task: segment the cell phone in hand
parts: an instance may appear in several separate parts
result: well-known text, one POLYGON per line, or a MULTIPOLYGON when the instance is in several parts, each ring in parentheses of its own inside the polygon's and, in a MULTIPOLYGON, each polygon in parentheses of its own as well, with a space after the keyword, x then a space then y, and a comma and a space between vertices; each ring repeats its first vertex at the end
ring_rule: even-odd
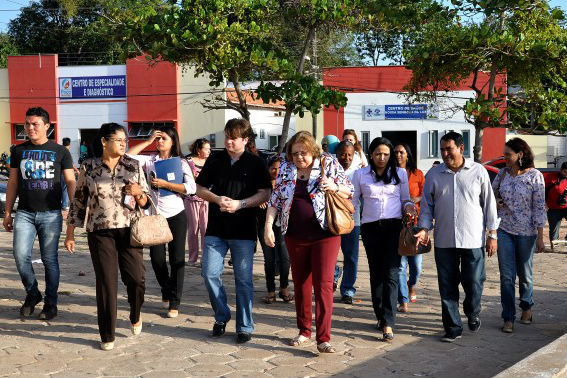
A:
MULTIPOLYGON (((154 171, 150 171, 150 181, 154 179, 156 179, 156 173, 154 171)), ((151 184, 151 187, 156 190, 158 189, 156 185, 151 184)))
POLYGON ((130 210, 135 210, 136 202, 134 196, 128 194, 124 194, 123 203, 124 206, 130 210))

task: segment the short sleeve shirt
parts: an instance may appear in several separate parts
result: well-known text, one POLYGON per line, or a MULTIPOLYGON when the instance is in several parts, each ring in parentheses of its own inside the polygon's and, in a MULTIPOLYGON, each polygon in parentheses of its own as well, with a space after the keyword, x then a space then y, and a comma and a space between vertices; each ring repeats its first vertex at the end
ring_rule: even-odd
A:
POLYGON ((41 145, 36 145, 29 141, 15 147, 12 153, 10 167, 18 169, 18 192, 19 200, 18 209, 34 212, 41 212, 61 209, 62 191, 61 178, 62 170, 67 169, 73 169, 73 165, 72 158, 69 151, 63 146, 50 140, 41 145))
MULTIPOLYGON (((228 151, 224 150, 208 158, 196 181, 198 185, 207 188, 216 195, 225 196, 237 200, 245 199, 255 194, 261 189, 272 189, 271 180, 265 164, 260 157, 245 151, 236 162, 232 163, 228 151)), ((256 240, 257 236, 257 208, 240 209, 234 213, 221 212, 218 204, 210 203, 206 235, 219 237, 225 239, 256 240)))

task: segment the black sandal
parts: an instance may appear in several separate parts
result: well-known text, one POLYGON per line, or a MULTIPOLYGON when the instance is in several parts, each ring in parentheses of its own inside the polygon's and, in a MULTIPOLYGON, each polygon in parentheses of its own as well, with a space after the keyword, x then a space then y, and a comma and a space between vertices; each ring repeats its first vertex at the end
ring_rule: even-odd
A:
POLYGON ((285 295, 280 291, 278 294, 279 298, 280 298, 286 303, 288 303, 294 300, 294 295, 292 294, 285 295))
POLYGON ((275 294, 271 295, 265 296, 263 300, 265 304, 271 304, 275 302, 276 302, 276 295, 275 294))

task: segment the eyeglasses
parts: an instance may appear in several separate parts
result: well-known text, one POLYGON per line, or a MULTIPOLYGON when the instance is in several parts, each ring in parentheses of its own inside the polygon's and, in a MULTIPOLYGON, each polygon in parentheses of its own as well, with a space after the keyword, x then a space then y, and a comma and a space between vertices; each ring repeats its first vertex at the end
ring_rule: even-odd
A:
POLYGON ((304 157, 308 155, 309 153, 306 151, 300 151, 296 152, 292 152, 294 153, 290 154, 294 157, 300 157, 298 156, 304 157))
POLYGON ((128 143, 128 139, 126 138, 106 138, 106 140, 111 141, 117 144, 126 144, 128 143))

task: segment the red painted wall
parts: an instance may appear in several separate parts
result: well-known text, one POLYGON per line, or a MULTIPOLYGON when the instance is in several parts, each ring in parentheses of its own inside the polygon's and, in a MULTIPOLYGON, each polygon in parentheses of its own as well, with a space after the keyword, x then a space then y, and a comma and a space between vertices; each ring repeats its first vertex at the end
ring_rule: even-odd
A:
MULTIPOLYGON (((156 122, 173 121, 178 129, 179 110, 178 107, 178 67, 174 64, 167 62, 160 62, 154 65, 149 65, 144 56, 128 59, 126 63, 127 83, 127 110, 128 122, 156 122)), ((131 145, 135 145, 141 142, 136 140, 131 140, 131 145)), ((151 145, 146 150, 155 150, 155 145, 151 145)))
MULTIPOLYGON (((411 78, 411 71, 402 66, 380 66, 376 67, 352 67, 332 68, 324 69, 323 74, 323 84, 328 87, 333 87, 341 90, 347 93, 382 92, 403 92, 405 86, 411 78)), ((337 111, 332 107, 329 109, 324 109, 324 131, 325 135, 332 134, 340 137, 344 129, 344 109, 338 113, 339 117, 337 121, 337 111)), ((452 90, 471 90, 473 75, 452 90)), ((503 88, 503 93, 506 94, 506 75, 498 75, 496 79, 496 88, 503 88)), ((481 72, 477 79, 477 87, 487 86, 489 75, 485 73, 481 72)))
MULTIPOLYGON (((25 114, 28 108, 41 106, 49 113, 51 122, 56 124, 57 120, 57 98, 58 94, 57 73, 58 59, 57 55, 36 55, 32 56, 9 56, 7 61, 9 80, 10 123, 12 143, 21 143, 24 141, 15 141, 14 129, 11 125, 15 123, 22 124, 25 122, 25 114)), ((55 125, 55 140, 57 140, 57 128, 55 125)))
MULTIPOLYGON (((483 148, 481 161, 483 162, 502 156, 503 152, 504 145, 506 141, 506 128, 485 128, 483 135, 483 141, 482 146, 483 148)), ((471 140, 471 144, 474 145, 474 140, 475 139, 471 140)))

